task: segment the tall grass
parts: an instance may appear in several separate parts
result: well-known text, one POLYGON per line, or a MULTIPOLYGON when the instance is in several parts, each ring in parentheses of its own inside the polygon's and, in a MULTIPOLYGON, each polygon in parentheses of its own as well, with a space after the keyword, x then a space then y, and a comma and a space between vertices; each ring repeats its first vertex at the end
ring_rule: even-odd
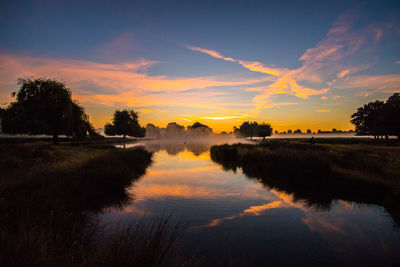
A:
POLYGON ((181 234, 179 229, 171 226, 165 218, 148 225, 137 224, 108 231, 103 226, 90 218, 105 207, 123 205, 130 197, 125 188, 145 173, 146 169, 151 163, 152 154, 140 148, 131 150, 119 150, 104 146, 72 146, 68 145, 54 146, 38 143, 0 145, 0 266, 118 266, 137 265, 154 266, 167 265, 173 260, 170 255, 181 234))

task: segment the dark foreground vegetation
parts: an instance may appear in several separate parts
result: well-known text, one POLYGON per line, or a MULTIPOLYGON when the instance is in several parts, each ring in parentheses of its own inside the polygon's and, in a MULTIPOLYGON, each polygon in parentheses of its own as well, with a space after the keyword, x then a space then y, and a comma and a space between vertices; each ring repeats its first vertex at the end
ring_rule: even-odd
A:
POLYGON ((256 145, 241 144, 213 146, 210 151, 212 160, 222 165, 224 169, 236 171, 240 167, 245 175, 260 182, 268 188, 277 190, 293 195, 295 201, 300 201, 318 209, 329 209, 333 201, 340 199, 362 203, 383 205, 399 226, 400 222, 400 147, 392 142, 385 145, 374 144, 376 145, 364 144, 360 141, 354 144, 329 144, 327 139, 324 144, 311 145, 300 141, 276 140, 270 142, 256 145))
POLYGON ((165 218, 148 225, 135 224, 125 227, 116 227, 110 233, 92 217, 105 207, 122 205, 131 197, 124 189, 145 173, 146 169, 151 163, 152 154, 142 149, 120 150, 107 146, 86 145, 82 146, 65 144, 54 146, 44 143, 3 144, 0 148, 0 266, 156 266, 173 264, 174 258, 171 253, 176 242, 182 236, 178 228, 170 226, 165 218))

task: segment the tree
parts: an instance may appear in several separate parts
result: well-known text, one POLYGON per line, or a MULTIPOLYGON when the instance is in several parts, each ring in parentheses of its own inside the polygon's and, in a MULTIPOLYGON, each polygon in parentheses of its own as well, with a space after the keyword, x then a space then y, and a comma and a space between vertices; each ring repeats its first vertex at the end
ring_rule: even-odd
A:
POLYGON ((252 138, 252 137, 257 135, 257 131, 258 123, 254 121, 255 122, 251 122, 247 121, 243 123, 242 123, 240 127, 239 126, 239 131, 241 135, 241 136, 246 137, 250 137, 251 140, 252 138))
POLYGON ((292 130, 290 128, 287 132, 288 134, 292 134, 292 130))
POLYGON ((384 114, 385 114, 384 110, 385 102, 377 100, 366 104, 362 107, 358 108, 356 113, 352 114, 351 119, 351 123, 355 124, 355 130, 358 135, 372 135, 376 137, 380 135, 383 135, 385 131, 384 126, 384 119, 385 121, 384 114))
POLYGON ((385 102, 377 100, 373 102, 370 102, 357 109, 356 113, 352 114, 351 119, 351 123, 355 125, 355 130, 356 134, 361 135, 372 135, 376 138, 382 136, 395 135, 400 138, 400 93, 395 93, 386 100, 388 101, 385 102))
POLYGON ((161 130, 160 128, 155 126, 154 124, 150 123, 146 125, 146 135, 147 137, 156 138, 160 138, 161 136, 161 130))
POLYGON ((306 133, 307 131, 307 134, 311 134, 312 133, 310 129, 307 129, 306 133))
POLYGON ((198 122, 196 122, 192 125, 187 127, 187 132, 190 136, 197 137, 206 137, 212 135, 213 132, 211 128, 208 126, 198 122))
POLYGON ((384 126, 387 131, 386 134, 391 135, 396 135, 399 139, 400 137, 400 95, 399 93, 395 93, 386 101, 384 110, 385 114, 384 116, 385 118, 385 126, 384 126))
POLYGON ((185 127, 176 123, 177 122, 169 122, 166 128, 166 133, 167 137, 172 138, 177 138, 181 137, 185 135, 185 127))
POLYGON ((263 139, 264 141, 266 136, 271 136, 271 135, 273 131, 273 127, 272 129, 271 124, 265 123, 263 123, 257 126, 257 136, 259 137, 263 137, 263 139))
POLYGON ((18 91, 11 94, 17 99, 14 102, 10 103, 3 113, 3 132, 11 134, 29 134, 33 135, 42 134, 48 134, 53 136, 53 143, 57 144, 59 135, 64 134, 71 136, 86 136, 88 132, 93 133, 94 131, 83 108, 76 102, 71 99, 71 90, 66 87, 65 83, 57 80, 41 78, 35 79, 24 79, 20 78, 17 83, 20 87, 18 91))
POLYGON ((113 122, 105 124, 104 130, 105 134, 113 136, 116 135, 123 135, 123 138, 126 139, 126 136, 139 137, 144 137, 145 133, 145 129, 140 126, 138 120, 139 116, 137 112, 130 110, 125 109, 123 110, 115 110, 113 117, 113 122))

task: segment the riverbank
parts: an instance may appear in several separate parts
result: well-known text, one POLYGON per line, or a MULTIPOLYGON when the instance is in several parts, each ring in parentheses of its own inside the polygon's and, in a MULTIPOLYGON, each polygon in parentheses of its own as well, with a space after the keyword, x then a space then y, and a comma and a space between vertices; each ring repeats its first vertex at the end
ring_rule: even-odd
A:
POLYGON ((215 146, 211 147, 211 156, 212 160, 222 165, 224 169, 236 171, 240 167, 245 175, 258 181, 268 188, 278 190, 293 195, 294 199, 305 203, 318 209, 329 209, 334 200, 343 200, 381 205, 389 212, 398 226, 400 222, 400 147, 396 145, 374 143, 372 144, 346 141, 342 143, 336 140, 332 142, 326 139, 324 144, 319 143, 312 145, 305 140, 275 140, 255 145, 240 144, 215 146))
POLYGON ((103 208, 121 206, 132 197, 124 189, 144 174, 152 161, 152 154, 141 148, 122 150, 114 148, 103 142, 92 144, 63 143, 57 146, 51 145, 46 142, 37 141, 10 144, 0 143, 0 207, 2 216, 0 218, 0 266, 93 266, 162 265, 172 260, 171 252, 176 242, 180 237, 179 229, 170 226, 166 219, 155 221, 150 225, 133 224, 128 227, 121 227, 112 232, 107 232, 95 221, 91 220, 92 215, 99 213, 103 208))

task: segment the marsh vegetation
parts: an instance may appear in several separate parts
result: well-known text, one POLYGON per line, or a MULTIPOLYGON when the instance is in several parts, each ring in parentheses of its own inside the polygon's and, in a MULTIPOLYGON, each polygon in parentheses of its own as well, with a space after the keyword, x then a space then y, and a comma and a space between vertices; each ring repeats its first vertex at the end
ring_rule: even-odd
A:
POLYGON ((235 172, 239 167, 247 177, 257 180, 269 189, 275 189, 293 195, 295 200, 319 209, 329 209, 334 200, 341 200, 382 205, 392 216, 399 225, 400 221, 400 147, 391 145, 369 145, 359 139, 358 143, 346 144, 338 144, 339 140, 325 140, 323 144, 311 145, 300 140, 288 141, 273 140, 269 142, 256 145, 241 144, 213 146, 210 151, 212 160, 222 165, 225 170, 231 170, 235 172))
POLYGON ((106 145, 98 146, 94 145, 74 146, 67 144, 56 146, 40 143, 23 143, 21 144, 1 144, 0 149, 0 187, 1 197, 0 240, 0 266, 93 266, 162 265, 172 261, 171 252, 176 242, 181 236, 180 229, 171 226, 166 218, 155 220, 150 225, 144 225, 133 223, 125 227, 119 227, 104 232, 105 226, 100 224, 91 216, 100 212, 105 207, 120 207, 133 197, 124 189, 144 174, 152 161, 152 154, 141 148, 122 151, 106 145))

